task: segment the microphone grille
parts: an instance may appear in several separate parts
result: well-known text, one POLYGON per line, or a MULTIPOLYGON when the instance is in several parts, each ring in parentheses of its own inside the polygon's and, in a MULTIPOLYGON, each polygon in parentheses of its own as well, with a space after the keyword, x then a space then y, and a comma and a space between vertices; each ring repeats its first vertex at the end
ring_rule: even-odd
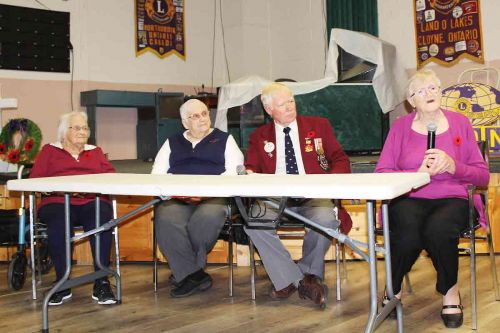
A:
POLYGON ((236 171, 238 175, 245 175, 246 173, 246 169, 244 165, 239 165, 236 167, 236 171))
POLYGON ((437 128, 437 125, 434 123, 429 123, 427 126, 427 130, 430 132, 436 132, 437 128))

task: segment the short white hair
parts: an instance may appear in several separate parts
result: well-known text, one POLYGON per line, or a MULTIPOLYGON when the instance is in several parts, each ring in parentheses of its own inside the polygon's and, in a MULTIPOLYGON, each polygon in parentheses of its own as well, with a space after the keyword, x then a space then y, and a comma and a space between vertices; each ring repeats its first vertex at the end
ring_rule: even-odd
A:
POLYGON ((203 107, 208 111, 206 104, 201 101, 197 99, 189 99, 189 100, 183 103, 180 107, 180 113, 181 119, 187 119, 189 116, 189 114, 196 106, 203 107))
POLYGON ((420 81, 422 81, 428 78, 432 79, 437 86, 439 87, 441 86, 441 82, 437 75, 433 70, 429 69, 424 69, 417 71, 414 75, 410 77, 407 84, 407 88, 406 95, 409 99, 414 92, 414 88, 415 82, 420 81))
POLYGON ((84 119, 87 124, 88 122, 88 117, 86 112, 78 111, 71 111, 60 116, 59 123, 57 133, 57 138, 59 142, 63 142, 64 139, 68 130, 69 130, 71 120, 75 117, 80 117, 84 119))
POLYGON ((287 93, 291 96, 293 96, 293 93, 290 88, 286 85, 281 83, 275 82, 264 87, 261 93, 261 100, 264 107, 270 107, 273 101, 274 94, 279 91, 287 93))

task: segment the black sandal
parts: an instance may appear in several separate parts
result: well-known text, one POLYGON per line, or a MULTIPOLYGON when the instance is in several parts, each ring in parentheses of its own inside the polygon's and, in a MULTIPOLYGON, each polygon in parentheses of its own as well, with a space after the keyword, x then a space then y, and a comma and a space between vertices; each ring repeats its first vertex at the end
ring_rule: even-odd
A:
MULTIPOLYGON (((387 317, 388 318, 393 319, 397 319, 397 315, 396 308, 394 308, 389 314, 387 317)), ((382 307, 386 307, 385 306, 390 300, 385 294, 383 297, 382 303, 382 307)))
POLYGON ((460 305, 444 305, 441 310, 448 309, 459 309, 462 311, 459 313, 445 314, 441 312, 441 317, 445 326, 448 328, 459 328, 463 323, 463 308, 462 304, 458 304, 460 305))

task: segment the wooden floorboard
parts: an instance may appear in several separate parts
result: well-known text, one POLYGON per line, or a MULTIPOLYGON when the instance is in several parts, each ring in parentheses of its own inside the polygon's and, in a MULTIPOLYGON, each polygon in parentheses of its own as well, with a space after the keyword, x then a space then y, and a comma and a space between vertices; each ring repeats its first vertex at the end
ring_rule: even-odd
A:
MULTIPOLYGON (((214 287, 208 291, 182 299, 171 299, 168 294, 170 287, 167 281, 170 272, 166 266, 161 266, 159 289, 155 294, 152 285, 152 267, 148 265, 122 265, 123 287, 123 304, 114 306, 103 306, 95 304, 91 299, 92 285, 86 285, 73 289, 73 298, 62 306, 51 307, 49 311, 50 332, 176 332, 222 332, 226 333, 265 332, 363 332, 369 307, 368 280, 368 266, 365 262, 353 261, 348 263, 348 278, 342 282, 342 302, 335 301, 335 267, 333 263, 327 263, 326 283, 331 289, 327 308, 321 311, 310 302, 302 300, 296 294, 286 301, 272 302, 267 295, 270 285, 263 268, 259 267, 257 285, 257 301, 250 300, 249 268, 243 267, 236 268, 234 297, 228 297, 228 268, 223 266, 208 266, 208 272, 214 277, 214 287)), ((435 291, 435 275, 430 259, 423 257, 418 260, 410 276, 414 294, 404 294, 404 332, 471 332, 468 257, 460 258, 460 282, 462 298, 465 308, 464 324, 461 329, 449 330, 444 327, 440 318, 441 298, 435 291)), ((41 328, 41 297, 34 302, 31 298, 30 282, 22 290, 15 292, 8 290, 6 278, 7 265, 0 264, 0 332, 39 332, 41 328)), ((495 301, 487 257, 482 256, 478 258, 478 332, 500 332, 500 302, 495 301)), ((396 321, 386 320, 376 332, 396 332, 396 321)), ((41 288, 47 288, 54 278, 53 273, 45 275, 41 288)), ((88 266, 79 266, 74 269, 74 276, 90 270, 88 266)), ((383 274, 379 273, 379 286, 382 286, 383 274)), ((383 262, 379 262, 379 271, 383 269, 383 262)))

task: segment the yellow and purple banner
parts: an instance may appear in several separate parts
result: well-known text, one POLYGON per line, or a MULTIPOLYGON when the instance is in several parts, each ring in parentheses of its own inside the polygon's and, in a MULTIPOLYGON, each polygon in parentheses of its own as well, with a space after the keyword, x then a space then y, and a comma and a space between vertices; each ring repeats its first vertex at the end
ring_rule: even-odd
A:
POLYGON ((184 7, 184 0, 135 0, 136 44, 136 57, 147 51, 151 51, 161 58, 174 54, 185 60, 184 7))
POLYGON ((480 63, 484 63, 484 57, 481 28, 480 4, 480 0, 414 0, 415 25, 417 60, 417 68, 420 68, 430 62, 434 62, 446 66, 451 66, 458 62, 461 58, 466 58, 480 63))
POLYGON ((500 155, 500 91, 493 87, 480 83, 460 83, 446 88, 442 90, 441 106, 446 109, 458 112, 468 117, 474 129, 477 140, 487 141, 489 145, 490 154, 500 155))

